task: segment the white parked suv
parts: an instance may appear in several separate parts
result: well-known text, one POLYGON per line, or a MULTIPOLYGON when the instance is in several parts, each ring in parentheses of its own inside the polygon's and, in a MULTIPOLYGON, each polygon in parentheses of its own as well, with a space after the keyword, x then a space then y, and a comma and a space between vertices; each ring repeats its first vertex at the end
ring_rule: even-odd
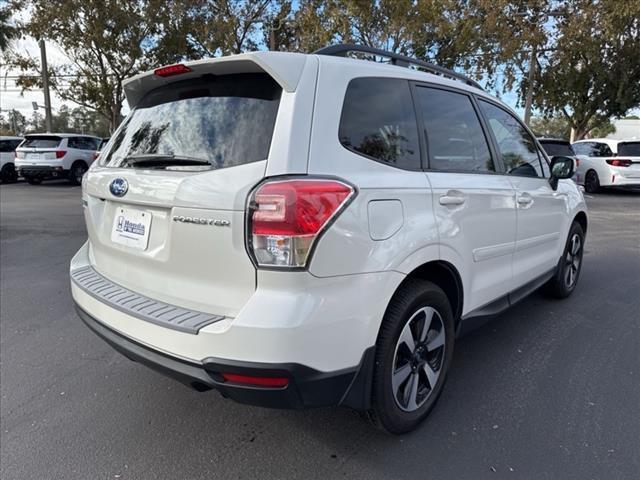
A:
POLYGON ((571 145, 581 161, 577 169, 580 182, 584 184, 585 190, 589 193, 596 193, 603 187, 640 187, 640 140, 631 140, 625 141, 609 139, 589 139, 577 141, 571 145))
POLYGON ((15 150, 22 141, 23 137, 5 136, 0 136, 0 181, 3 183, 14 183, 17 179, 17 174, 15 168, 15 150))
POLYGON ((88 135, 76 134, 58 133, 54 134, 34 134, 26 135, 24 141, 16 150, 16 168, 29 184, 40 184, 44 179, 55 178, 68 178, 71 183, 79 185, 84 174, 98 156, 98 149, 101 142, 100 138, 88 135))
POLYGON ((341 44, 312 54, 257 52, 168 66, 130 78, 123 87, 132 110, 83 180, 83 201, 89 239, 70 263, 71 287, 78 314, 92 330, 129 358, 171 375, 198 390, 214 389, 237 401, 264 406, 298 408, 340 404, 368 412, 376 424, 393 433, 407 432, 425 418, 437 400, 450 367, 455 337, 480 319, 499 312, 543 285, 556 297, 567 297, 575 289, 581 266, 587 219, 584 197, 572 181, 573 158, 548 158, 515 113, 463 76, 429 64, 369 48, 341 44), (388 57, 391 65, 343 57, 353 50, 388 57), (403 67, 411 63, 431 73, 403 67))

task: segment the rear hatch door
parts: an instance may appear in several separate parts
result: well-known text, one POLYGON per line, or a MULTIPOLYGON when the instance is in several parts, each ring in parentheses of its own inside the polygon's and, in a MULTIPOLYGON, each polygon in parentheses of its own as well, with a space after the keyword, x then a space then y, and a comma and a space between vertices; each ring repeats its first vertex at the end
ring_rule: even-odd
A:
POLYGON ((241 73, 221 75, 205 75, 162 86, 148 93, 129 115, 101 153, 99 160, 86 177, 84 193, 85 213, 90 241, 90 260, 96 270, 112 281, 141 294, 177 306, 220 315, 235 316, 255 289, 255 269, 245 249, 244 214, 248 193, 264 176, 282 91, 281 87, 266 73, 241 73))

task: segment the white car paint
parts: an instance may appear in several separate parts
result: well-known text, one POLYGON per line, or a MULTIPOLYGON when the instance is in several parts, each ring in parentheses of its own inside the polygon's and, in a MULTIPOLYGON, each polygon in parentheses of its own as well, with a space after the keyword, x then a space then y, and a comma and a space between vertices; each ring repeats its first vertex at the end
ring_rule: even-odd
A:
POLYGON ((82 163, 86 169, 90 167, 98 156, 98 148, 101 142, 100 138, 89 135, 70 133, 43 133, 25 135, 25 140, 16 150, 16 158, 15 165, 17 170, 36 176, 40 175, 44 178, 51 177, 63 177, 69 175, 74 164, 82 163), (54 139, 58 142, 45 147, 32 147, 27 145, 31 138, 54 139), (84 142, 81 149, 78 142, 84 142))
POLYGON ((15 148, 11 149, 11 146, 22 141, 23 139, 22 137, 12 136, 0 136, 0 143, 2 143, 2 148, 0 152, 0 172, 6 173, 9 177, 10 172, 6 171, 9 169, 14 170, 15 168, 15 159, 16 157, 15 148))
POLYGON ((581 145, 589 144, 604 145, 608 146, 611 151, 612 155, 594 156, 590 156, 576 152, 580 159, 580 163, 577 170, 579 175, 580 183, 584 185, 588 172, 592 171, 597 174, 600 186, 605 187, 615 186, 626 187, 635 187, 640 186, 640 157, 623 156, 625 159, 629 159, 633 162, 630 166, 624 167, 619 167, 611 165, 606 161, 616 159, 618 154, 618 144, 625 141, 605 138, 579 140, 571 145, 578 150, 581 145))
MULTIPOLYGON (((327 56, 261 52, 188 63, 193 72, 184 78, 195 78, 205 73, 268 72, 283 88, 268 159, 213 171, 192 172, 108 167, 96 162, 83 179, 83 199, 89 239, 72 261, 71 271, 90 266, 115 284, 176 306, 225 316, 225 320, 205 326, 196 334, 185 333, 137 319, 103 303, 72 282, 73 299, 82 310, 125 337, 176 358, 201 363, 208 357, 260 363, 297 363, 326 373, 356 367, 366 349, 375 344, 384 313, 396 289, 414 270, 430 262, 443 261, 455 269, 461 279, 464 303, 458 314, 463 317, 553 269, 560 258, 573 219, 587 210, 581 193, 571 180, 560 180, 557 191, 550 188, 548 178, 528 179, 506 175, 403 170, 371 160, 344 148, 338 140, 338 125, 348 81, 358 77, 387 77, 429 82, 491 99, 485 92, 457 81, 400 67, 327 56), (338 178, 354 186, 358 193, 317 241, 308 267, 301 271, 276 271, 254 267, 245 244, 247 199, 254 186, 267 177, 293 174, 338 178), (150 212, 153 217, 148 249, 140 252, 112 242, 109 232, 118 206, 150 212), (218 228, 172 221, 176 215, 228 221, 230 226, 218 228), (110 194, 109 185, 115 178, 127 178, 129 192, 120 199, 110 194), (442 197, 461 197, 450 203, 442 197)), ((149 90, 172 81, 146 73, 135 77, 125 84, 125 91, 133 109, 149 90)))

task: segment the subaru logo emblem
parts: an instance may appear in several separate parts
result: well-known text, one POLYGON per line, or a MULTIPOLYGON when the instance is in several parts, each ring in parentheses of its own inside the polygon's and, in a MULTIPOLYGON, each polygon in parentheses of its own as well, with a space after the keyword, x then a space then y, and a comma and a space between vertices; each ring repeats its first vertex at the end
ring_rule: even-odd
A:
POLYGON ((127 193, 128 189, 128 183, 125 179, 121 178, 116 178, 111 182, 109 187, 111 194, 117 197, 123 197, 127 193))

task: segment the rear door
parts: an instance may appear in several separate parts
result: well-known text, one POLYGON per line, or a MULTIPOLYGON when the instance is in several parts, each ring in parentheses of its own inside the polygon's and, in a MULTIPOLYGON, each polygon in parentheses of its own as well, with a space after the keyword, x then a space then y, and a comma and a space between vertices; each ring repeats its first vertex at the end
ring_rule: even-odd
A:
POLYGON ((517 229, 515 250, 513 256, 513 285, 514 289, 546 273, 557 265, 565 239, 563 233, 567 222, 568 196, 561 189, 553 190, 548 181, 549 171, 548 166, 538 149, 534 138, 515 116, 495 103, 480 99, 479 105, 492 134, 501 158, 505 172, 516 191, 517 219, 517 229))
POLYGON ((27 135, 24 141, 16 151, 17 157, 23 165, 48 165, 58 163, 59 154, 55 153, 59 150, 63 142, 63 138, 59 136, 55 135, 37 134, 39 135, 27 135))
POLYGON ((255 270, 245 249, 244 212, 248 193, 264 176, 283 90, 271 77, 262 73, 243 73, 204 77, 175 82, 151 91, 128 116, 101 155, 98 165, 86 175, 85 196, 85 213, 90 240, 91 261, 95 269, 114 282, 147 296, 190 309, 234 317, 255 289, 255 270))
POLYGON ((429 161, 427 176, 433 190, 433 203, 439 231, 442 259, 456 259, 456 265, 464 265, 463 280, 465 287, 465 313, 480 307, 508 293, 512 285, 512 257, 516 235, 516 215, 514 199, 514 189, 508 178, 500 174, 471 96, 463 92, 420 84, 415 87, 417 104, 422 120, 429 161))
POLYGON ((618 170, 622 176, 632 181, 636 181, 640 184, 640 141, 626 141, 618 144, 617 149, 618 170))

